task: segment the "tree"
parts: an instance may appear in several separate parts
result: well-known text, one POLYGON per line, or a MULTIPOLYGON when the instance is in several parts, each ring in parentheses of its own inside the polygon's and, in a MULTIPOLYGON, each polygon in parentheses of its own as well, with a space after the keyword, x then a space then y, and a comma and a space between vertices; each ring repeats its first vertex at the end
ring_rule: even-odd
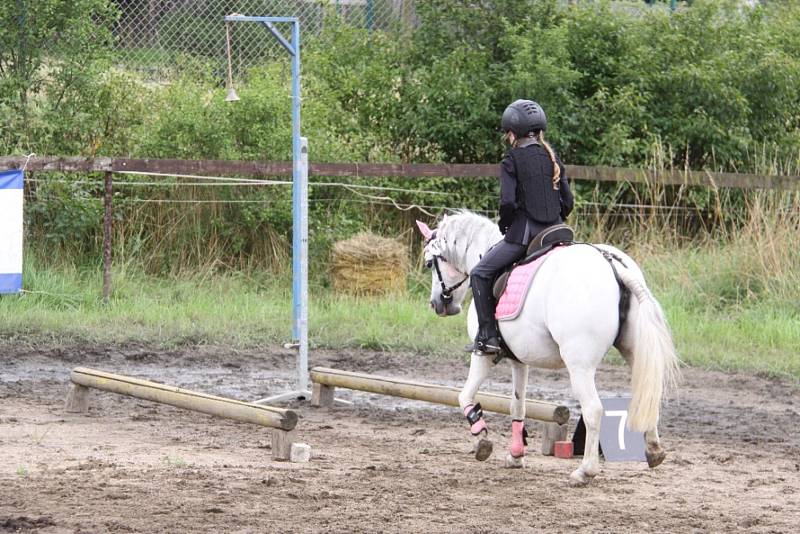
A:
POLYGON ((113 40, 111 29, 117 12, 113 3, 108 0, 7 0, 0 3, 0 67, 0 107, 7 106, 26 124, 33 96, 50 87, 55 98, 51 99, 51 105, 57 107, 66 91, 79 87, 90 75, 92 65, 109 51, 113 40))

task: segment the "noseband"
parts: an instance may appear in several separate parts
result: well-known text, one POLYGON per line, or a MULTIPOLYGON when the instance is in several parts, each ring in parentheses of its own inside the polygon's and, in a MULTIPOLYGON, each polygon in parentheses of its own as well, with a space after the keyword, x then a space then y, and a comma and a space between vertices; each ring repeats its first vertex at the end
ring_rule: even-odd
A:
POLYGON ((433 266, 437 275, 440 284, 442 289, 440 296, 441 299, 444 304, 449 304, 453 298, 452 293, 460 287, 469 277, 467 274, 465 277, 455 285, 449 287, 444 283, 439 264, 440 255, 434 255, 432 261, 433 266))

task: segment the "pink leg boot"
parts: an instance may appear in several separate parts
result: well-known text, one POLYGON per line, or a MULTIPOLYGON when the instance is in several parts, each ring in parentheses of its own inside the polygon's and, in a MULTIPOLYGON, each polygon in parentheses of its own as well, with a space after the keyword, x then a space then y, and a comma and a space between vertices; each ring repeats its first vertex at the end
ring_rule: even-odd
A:
POLYGON ((512 423, 512 438, 510 450, 510 453, 513 458, 519 458, 525 456, 525 448, 527 444, 527 433, 524 427, 524 421, 520 420, 514 420, 512 423))
POLYGON ((467 405, 464 409, 464 414, 471 426, 470 430, 473 436, 476 436, 482 432, 488 433, 487 426, 483 417, 482 409, 479 403, 474 405, 473 404, 467 405))

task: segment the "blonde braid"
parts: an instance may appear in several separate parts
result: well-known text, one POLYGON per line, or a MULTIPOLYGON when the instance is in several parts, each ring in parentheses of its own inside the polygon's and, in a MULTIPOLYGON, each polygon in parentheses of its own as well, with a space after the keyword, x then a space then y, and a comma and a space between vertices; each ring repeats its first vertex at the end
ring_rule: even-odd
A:
POLYGON ((540 130, 538 136, 538 140, 548 153, 553 164, 553 175, 552 182, 554 191, 560 189, 561 170, 557 162, 555 153, 550 145, 545 141, 544 136, 544 132, 540 130))

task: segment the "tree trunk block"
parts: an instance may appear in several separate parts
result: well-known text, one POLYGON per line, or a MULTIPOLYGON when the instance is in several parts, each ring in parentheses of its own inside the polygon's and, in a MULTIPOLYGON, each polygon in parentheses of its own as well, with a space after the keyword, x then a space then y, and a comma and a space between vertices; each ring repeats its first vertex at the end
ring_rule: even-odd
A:
POLYGON ((333 406, 334 400, 335 387, 325 385, 314 382, 313 386, 311 406, 316 407, 324 407, 329 408, 333 406))
POLYGON ((286 431, 278 429, 273 429, 271 443, 273 459, 281 461, 289 461, 291 457, 291 449, 292 443, 296 440, 297 436, 296 430, 286 431))
POLYGON ((84 413, 88 412, 89 388, 71 383, 70 383, 65 403, 65 411, 69 413, 84 413))
POLYGON ((555 443, 558 441, 566 441, 568 432, 568 424, 548 423, 543 423, 543 428, 542 447, 541 451, 543 455, 550 456, 554 455, 555 443))

